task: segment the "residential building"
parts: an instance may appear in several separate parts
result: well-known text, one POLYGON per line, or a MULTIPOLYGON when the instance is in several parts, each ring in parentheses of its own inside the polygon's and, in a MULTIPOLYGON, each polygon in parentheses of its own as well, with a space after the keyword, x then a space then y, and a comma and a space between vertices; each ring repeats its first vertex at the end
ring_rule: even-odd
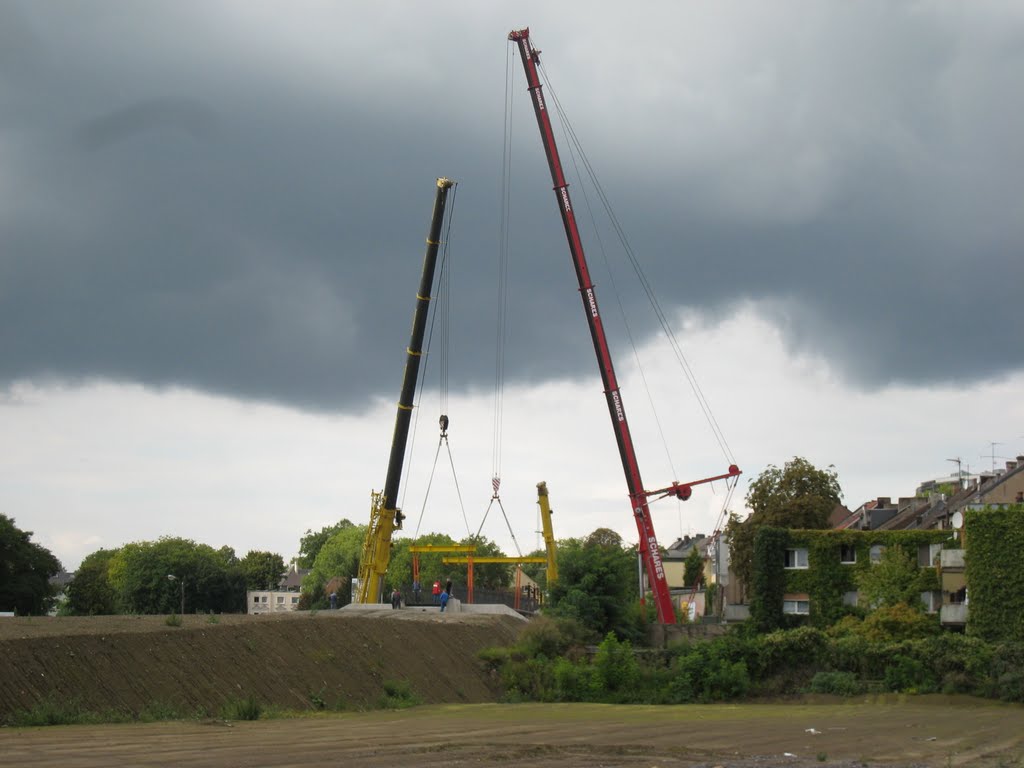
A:
POLYGON ((255 590, 247 591, 246 599, 247 613, 256 614, 297 611, 299 604, 302 580, 312 570, 297 568, 293 562, 287 572, 283 574, 275 590, 255 590))
POLYGON ((693 536, 687 535, 677 539, 666 549, 662 559, 666 580, 671 590, 680 590, 693 585, 685 584, 685 561, 695 546, 704 560, 708 557, 707 550, 710 539, 702 532, 693 536))

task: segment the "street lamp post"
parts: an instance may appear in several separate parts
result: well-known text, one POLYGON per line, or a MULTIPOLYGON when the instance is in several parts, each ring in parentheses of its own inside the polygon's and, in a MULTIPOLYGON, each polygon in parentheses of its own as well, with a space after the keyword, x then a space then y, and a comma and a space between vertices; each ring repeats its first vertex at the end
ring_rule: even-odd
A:
POLYGON ((167 577, 172 582, 176 581, 180 582, 181 597, 180 610, 182 621, 184 617, 185 597, 185 579, 169 573, 167 577))

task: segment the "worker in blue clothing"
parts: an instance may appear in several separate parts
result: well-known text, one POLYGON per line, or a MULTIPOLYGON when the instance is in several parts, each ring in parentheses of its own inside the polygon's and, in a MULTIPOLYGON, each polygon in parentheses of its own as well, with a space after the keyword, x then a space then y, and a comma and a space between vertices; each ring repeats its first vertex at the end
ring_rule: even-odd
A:
POLYGON ((449 595, 447 591, 442 591, 440 595, 440 612, 444 612, 446 608, 449 599, 449 595))

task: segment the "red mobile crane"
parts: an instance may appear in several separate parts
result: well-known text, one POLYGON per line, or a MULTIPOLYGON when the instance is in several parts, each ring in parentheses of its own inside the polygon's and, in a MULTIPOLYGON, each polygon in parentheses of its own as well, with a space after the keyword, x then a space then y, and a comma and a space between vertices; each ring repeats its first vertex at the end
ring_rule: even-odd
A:
POLYGON ((675 623, 675 615, 648 504, 648 497, 673 495, 683 500, 690 498, 693 485, 736 476, 741 473, 737 465, 731 465, 726 474, 685 484, 674 482, 668 487, 652 491, 644 490, 631 436, 614 370, 611 356, 568 190, 555 141, 553 130, 538 75, 539 51, 532 47, 528 28, 510 32, 508 39, 518 45, 551 174, 555 192, 577 277, 584 310, 589 326, 602 378, 607 403, 617 442, 640 540, 639 547, 656 604, 658 618, 661 623, 675 623))

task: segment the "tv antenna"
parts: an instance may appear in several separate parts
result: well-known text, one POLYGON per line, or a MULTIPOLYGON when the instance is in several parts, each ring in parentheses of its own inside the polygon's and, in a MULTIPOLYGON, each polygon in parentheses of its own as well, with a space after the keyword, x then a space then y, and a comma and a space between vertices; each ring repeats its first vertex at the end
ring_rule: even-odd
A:
POLYGON ((963 475, 962 465, 962 461, 960 457, 948 459, 946 461, 954 463, 957 465, 957 476, 958 480, 962 479, 963 475))
POLYGON ((997 459, 1004 460, 1008 460, 1009 457, 995 455, 995 446, 1000 445, 1004 443, 991 441, 989 442, 990 449, 990 454, 982 454, 981 458, 990 458, 991 462, 991 468, 993 473, 995 472, 997 459))

